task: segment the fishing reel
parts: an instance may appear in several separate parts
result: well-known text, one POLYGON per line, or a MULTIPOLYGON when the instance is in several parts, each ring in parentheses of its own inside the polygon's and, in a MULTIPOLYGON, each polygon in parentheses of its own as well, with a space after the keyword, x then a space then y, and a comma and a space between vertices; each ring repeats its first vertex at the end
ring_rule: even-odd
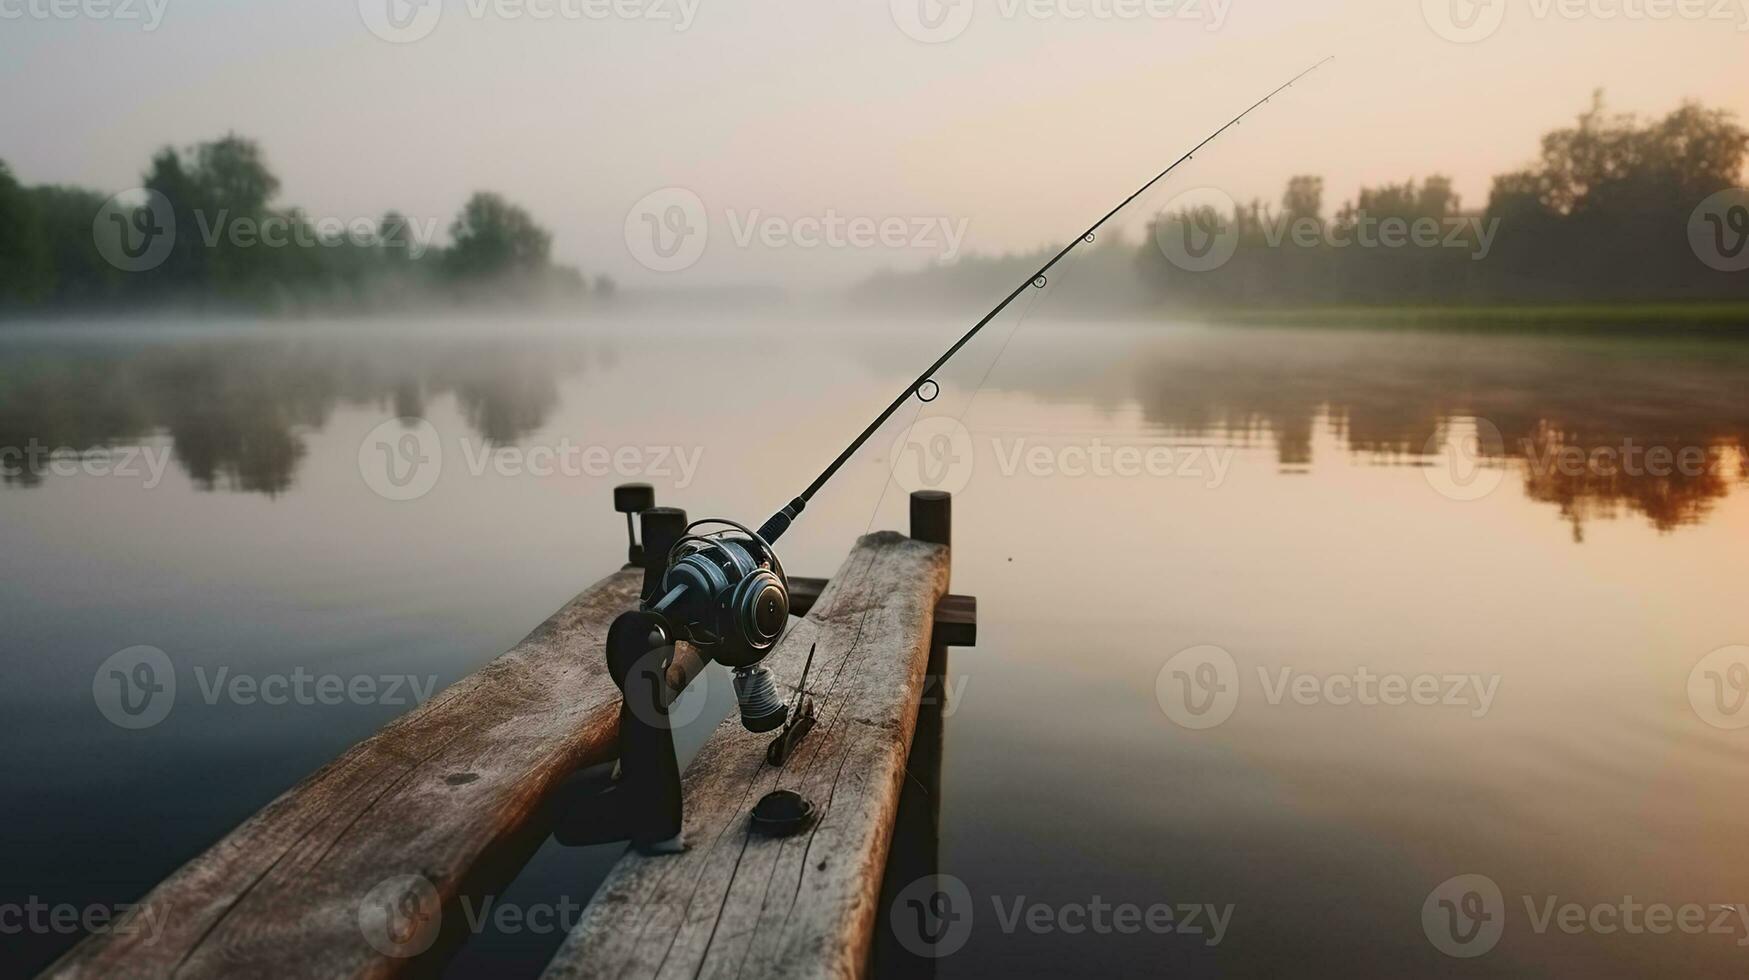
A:
POLYGON ((787 624, 789 606, 788 583, 780 560, 770 545, 745 526, 723 519, 709 519, 688 524, 684 535, 670 547, 660 582, 660 598, 645 606, 686 630, 688 641, 710 652, 711 658, 731 668, 751 667, 772 650, 787 624), (698 529, 719 524, 724 529, 702 534, 698 529))
MULTIPOLYGON (((683 803, 669 710, 675 695, 667 676, 676 642, 690 643, 702 656, 730 668, 743 726, 756 734, 782 729, 767 758, 779 766, 815 722, 812 701, 799 694, 793 711, 779 694, 771 674, 762 664, 784 634, 790 614, 789 581, 769 537, 730 520, 710 519, 687 523, 684 511, 654 507, 646 487, 624 487, 627 513, 641 513, 644 541, 631 540, 630 555, 643 558, 645 580, 638 609, 621 614, 609 628, 605 653, 610 675, 624 694, 619 718, 620 758, 614 768, 580 772, 561 793, 561 815, 554 832, 562 844, 581 845, 628 839, 647 854, 680 850, 683 803)), ((785 812, 776 817, 754 818, 776 833, 792 832, 807 821, 811 808, 792 793, 775 803, 785 812)))

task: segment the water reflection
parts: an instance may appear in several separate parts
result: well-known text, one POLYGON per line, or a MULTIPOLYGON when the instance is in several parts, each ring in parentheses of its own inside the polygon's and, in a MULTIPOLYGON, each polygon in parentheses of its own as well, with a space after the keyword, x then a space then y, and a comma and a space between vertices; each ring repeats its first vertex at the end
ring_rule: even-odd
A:
POLYGON ((1704 520, 1713 504, 1747 477, 1742 454, 1749 437, 1749 346, 1725 342, 1318 332, 1262 331, 1195 333, 1155 346, 1137 363, 1130 381, 1147 420, 1162 429, 1197 437, 1219 434, 1244 442, 1271 439, 1284 470, 1311 464, 1316 426, 1326 420, 1349 451, 1379 462, 1439 467, 1455 420, 1472 420, 1485 434, 1474 447, 1480 465, 1501 465, 1517 473, 1531 499, 1555 505, 1581 539, 1586 521, 1637 512, 1662 531, 1704 520))
POLYGON ((321 429, 339 404, 379 405, 399 416, 422 416, 431 399, 452 393, 469 425, 488 443, 513 443, 539 428, 559 404, 558 378, 584 371, 591 349, 583 345, 521 339, 515 342, 331 341, 250 340, 135 344, 10 344, 0 365, 0 446, 13 449, 0 468, 6 486, 37 487, 51 474, 54 451, 90 454, 163 436, 168 439, 176 464, 202 489, 278 495, 290 490, 307 451, 301 434, 321 429))
MULTIPOLYGON (((1166 327, 1118 331, 1060 326, 1035 328, 1030 351, 1010 362, 992 384, 1041 399, 1138 407, 1147 426, 1168 436, 1272 445, 1284 472, 1309 467, 1321 427, 1329 427, 1349 451, 1381 464, 1437 466, 1455 420, 1477 418, 1479 464, 1508 467, 1531 498, 1552 505, 1581 538, 1586 522, 1628 512, 1664 530, 1704 520, 1713 504, 1745 479, 1744 449, 1749 430, 1749 346, 1719 341, 1166 327)), ((0 447, 36 448, 4 460, 7 486, 39 487, 50 473, 41 450, 60 446, 81 454, 166 437, 179 467, 201 488, 276 495, 290 491, 307 451, 302 435, 321 428, 338 404, 367 404, 401 416, 420 416, 434 397, 452 395, 468 425, 487 442, 512 445, 542 427, 560 407, 560 381, 594 366, 610 371, 614 352, 607 342, 520 336, 487 340, 407 338, 238 339, 143 343, 8 342, 0 366, 0 447)), ((872 350, 864 337, 860 354, 879 371, 901 373, 908 350, 872 350)))

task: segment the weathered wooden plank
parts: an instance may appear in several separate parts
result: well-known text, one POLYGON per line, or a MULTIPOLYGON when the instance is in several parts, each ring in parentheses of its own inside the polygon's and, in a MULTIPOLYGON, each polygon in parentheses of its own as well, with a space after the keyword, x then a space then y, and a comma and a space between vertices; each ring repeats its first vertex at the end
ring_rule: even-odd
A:
MULTIPOLYGON (((202 976, 319 977, 395 975, 430 963, 388 955, 368 943, 358 918, 366 895, 388 878, 415 874, 429 881, 446 911, 456 911, 460 896, 514 872, 546 833, 539 805, 560 779, 577 768, 610 757, 616 736, 619 692, 606 672, 602 650, 611 619, 636 603, 643 571, 627 568, 587 589, 509 652, 353 748, 276 800, 148 894, 133 915, 162 925, 156 943, 128 928, 85 940, 48 971, 56 977, 202 976)), ((703 667, 689 647, 677 659, 669 683, 680 688, 703 667)), ((463 920, 460 913, 441 917, 446 924, 463 920)))
POLYGON ((628 855, 617 865, 547 970, 551 980, 590 977, 855 977, 863 973, 875 919, 878 893, 929 652, 933 613, 948 583, 948 549, 887 532, 863 537, 803 621, 795 625, 766 663, 786 688, 796 683, 811 644, 819 644, 808 685, 817 700, 820 722, 781 771, 764 764, 770 736, 748 733, 733 716, 707 741, 685 776, 687 852, 662 856, 628 855), (777 841, 749 834, 749 810, 762 795, 775 788, 796 790, 813 803, 818 817, 810 831, 777 841))
MULTIPOLYGON (((935 643, 944 646, 972 647, 976 645, 977 597, 951 594, 943 597, 937 605, 935 613, 936 634, 935 643)), ((804 617, 818 599, 828 580, 822 578, 790 577, 791 614, 804 617)))

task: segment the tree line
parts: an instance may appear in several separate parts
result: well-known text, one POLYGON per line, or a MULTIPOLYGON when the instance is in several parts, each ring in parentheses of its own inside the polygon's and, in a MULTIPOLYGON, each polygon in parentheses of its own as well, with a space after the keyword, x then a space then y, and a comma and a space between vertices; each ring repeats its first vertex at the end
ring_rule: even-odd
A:
POLYGON ((140 185, 146 193, 117 198, 87 188, 53 185, 25 186, 0 160, 0 310, 129 308, 167 304, 185 308, 295 311, 377 309, 467 301, 570 302, 611 297, 615 284, 605 276, 589 282, 578 270, 552 263, 550 234, 523 208, 492 191, 473 194, 447 227, 447 244, 439 244, 437 221, 418 222, 397 211, 348 221, 317 218, 277 202, 281 185, 256 141, 232 134, 182 150, 165 148, 153 157, 140 185))
MULTIPOLYGON (((1749 133, 1727 112, 1690 103, 1650 121, 1607 111, 1600 93, 1574 125, 1547 133, 1534 164, 1496 177, 1485 207, 1466 210, 1447 175, 1366 188, 1327 215, 1321 176, 1292 176, 1279 202, 1198 202, 1157 214, 1140 244, 1106 236, 1053 276, 1058 308, 1127 313, 1161 306, 1216 308, 1713 301, 1749 301, 1749 273, 1719 270, 1698 253, 1715 246, 1690 236, 1700 218, 1716 223, 1723 255, 1749 247, 1749 193, 1715 218, 1698 213, 1741 184, 1749 133)), ((860 301, 964 304, 1011 286, 1049 256, 1045 250, 1019 255, 968 258, 912 273, 885 273, 857 287, 860 301)))

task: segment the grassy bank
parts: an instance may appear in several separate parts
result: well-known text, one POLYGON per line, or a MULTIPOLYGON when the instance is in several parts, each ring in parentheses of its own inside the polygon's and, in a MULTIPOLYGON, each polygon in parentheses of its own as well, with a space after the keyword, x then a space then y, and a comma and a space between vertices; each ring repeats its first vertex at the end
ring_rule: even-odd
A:
POLYGON ((1211 322, 1283 326, 1354 327, 1516 331, 1537 330, 1564 331, 1612 331, 1635 332, 1694 331, 1749 338, 1749 301, 1739 302, 1573 304, 1481 306, 1420 306, 1404 305, 1211 309, 1196 312, 1198 316, 1211 322))

